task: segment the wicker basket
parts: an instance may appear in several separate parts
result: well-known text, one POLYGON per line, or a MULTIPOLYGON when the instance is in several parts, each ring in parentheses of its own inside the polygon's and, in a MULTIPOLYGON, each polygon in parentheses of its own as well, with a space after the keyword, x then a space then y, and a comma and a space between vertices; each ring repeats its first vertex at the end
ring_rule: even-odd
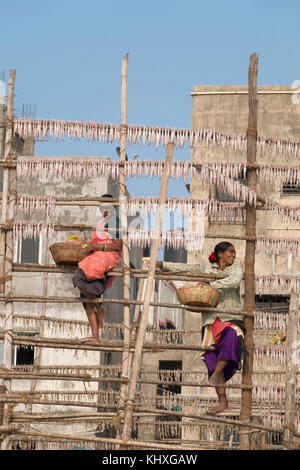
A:
POLYGON ((82 244, 64 243, 56 243, 50 246, 50 250, 54 260, 57 265, 77 265, 79 261, 79 254, 82 248, 82 244))
POLYGON ((177 289, 177 296, 181 304, 185 305, 198 306, 215 307, 218 303, 220 297, 220 293, 207 284, 203 283, 199 283, 196 285, 189 285, 183 286, 177 289))

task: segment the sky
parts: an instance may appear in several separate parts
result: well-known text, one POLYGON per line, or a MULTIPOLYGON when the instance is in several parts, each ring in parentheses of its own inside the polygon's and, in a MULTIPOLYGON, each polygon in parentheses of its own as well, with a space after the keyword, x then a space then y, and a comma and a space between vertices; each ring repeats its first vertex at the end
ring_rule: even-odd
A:
MULTIPOLYGON (((210 85, 247 85, 249 58, 254 51, 259 55, 258 85, 291 85, 293 81, 300 79, 300 63, 299 56, 300 34, 299 22, 300 2, 296 0, 261 0, 241 1, 233 0, 208 2, 200 0, 153 0, 149 2, 132 0, 111 2, 99 0, 50 0, 43 2, 36 0, 0 0, 1 19, 0 38, 1 52, 0 75, 4 73, 7 82, 10 69, 16 69, 15 102, 17 111, 21 109, 23 103, 37 106, 36 118, 120 123, 121 66, 124 56, 128 51, 127 123, 132 124, 188 128, 192 128, 192 98, 190 94, 195 84, 210 85)), ((116 144, 97 144, 84 141, 69 142, 65 141, 36 142, 35 154, 56 156, 105 155, 117 161, 116 144)), ((160 180, 127 179, 129 192, 134 196, 159 196, 160 180)), ((138 153, 138 159, 163 159, 165 155, 164 147, 127 145, 128 158, 138 153)), ((189 196, 184 183, 170 180, 168 196, 189 196)), ((190 159, 190 148, 175 150, 174 159, 190 159)))

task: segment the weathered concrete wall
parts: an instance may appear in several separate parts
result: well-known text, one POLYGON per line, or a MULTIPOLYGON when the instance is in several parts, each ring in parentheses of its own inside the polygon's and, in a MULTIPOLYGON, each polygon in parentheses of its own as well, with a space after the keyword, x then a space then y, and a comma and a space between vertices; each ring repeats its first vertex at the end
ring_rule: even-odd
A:
MULTIPOLYGON (((235 134, 245 134, 248 124, 248 101, 247 86, 209 86, 195 85, 192 94, 193 100, 192 127, 196 129, 210 129, 235 134)), ((292 94, 295 90, 288 86, 259 86, 258 91, 258 134, 264 136, 299 140, 300 130, 300 105, 292 104, 292 94)), ((272 237, 299 237, 299 227, 295 224, 287 224, 279 218, 274 216, 271 212, 257 211, 257 234, 272 237)), ((237 152, 227 149, 219 149, 212 146, 208 149, 201 145, 196 145, 191 151, 191 160, 243 162, 247 161, 245 153, 237 152)), ((300 205, 300 195, 285 195, 272 184, 258 183, 258 193, 271 198, 282 205, 300 205)), ((230 234, 240 235, 244 233, 244 223, 233 224, 225 222, 215 222, 206 219, 206 233, 219 233, 221 228, 225 238, 230 239, 230 234)), ((207 185, 201 183, 195 178, 191 180, 190 195, 194 198, 202 198, 215 197, 215 190, 207 185)), ((262 274, 268 274, 272 272, 272 259, 259 253, 256 258, 256 272, 262 274)), ((234 244, 237 250, 237 258, 243 263, 246 242, 235 240, 234 244)), ((287 258, 276 257, 276 272, 281 273, 287 272, 287 258)), ((205 243, 204 258, 208 256, 214 247, 222 239, 207 239, 205 243)), ((261 163, 284 163, 281 156, 274 158, 271 162, 270 158, 258 156, 257 161, 261 163)), ((300 261, 294 258, 291 272, 296 273, 300 271, 300 261)), ((200 258, 199 254, 190 252, 187 258, 194 262, 200 258)))

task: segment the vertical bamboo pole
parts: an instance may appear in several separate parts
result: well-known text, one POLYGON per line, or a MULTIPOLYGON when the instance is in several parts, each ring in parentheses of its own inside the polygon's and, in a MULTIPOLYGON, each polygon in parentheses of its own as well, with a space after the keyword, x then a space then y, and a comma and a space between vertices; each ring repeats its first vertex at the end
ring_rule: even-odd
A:
MULTIPOLYGON (((45 322, 47 311, 47 303, 43 303, 41 311, 39 333, 39 337, 41 338, 45 337, 45 322)), ((33 368, 33 372, 38 372, 38 368, 41 364, 42 348, 37 347, 35 350, 35 354, 33 368)), ((48 294, 48 279, 49 273, 45 271, 43 279, 43 297, 46 298, 48 294)), ((41 248, 43 248, 45 242, 46 249, 45 264, 49 264, 50 260, 49 240, 45 238, 41 248)), ((31 380, 30 392, 36 391, 38 380, 31 380)), ((26 404, 25 413, 31 414, 34 406, 31 403, 27 405, 26 404)), ((29 422, 24 426, 25 431, 30 431, 30 424, 29 422)))
POLYGON ((174 148, 174 143, 169 143, 167 147, 164 171, 162 178, 159 201, 159 209, 157 213, 155 228, 155 236, 152 245, 146 288, 138 333, 133 357, 133 361, 126 402, 124 424, 122 437, 123 441, 127 441, 131 437, 132 423, 132 417, 134 406, 137 379, 142 352, 144 338, 147 326, 148 313, 153 287, 157 256, 160 244, 160 236, 162 224, 162 218, 164 203, 166 198, 171 164, 174 148))
MULTIPOLYGON (((13 304, 9 297, 12 293, 12 276, 13 254, 13 233, 11 229, 10 231, 2 231, 1 238, 2 271, 4 284, 5 302, 4 308, 5 310, 4 336, 4 364, 7 369, 10 369, 12 364, 12 342, 13 320, 13 304)), ((4 168, 3 183, 2 206, 2 222, 6 224, 8 220, 13 220, 14 216, 17 185, 16 180, 16 169, 4 168)), ((6 122, 5 155, 5 161, 8 162, 11 157, 11 146, 13 135, 13 106, 15 77, 16 71, 11 69, 10 73, 8 89, 8 102, 6 122)), ((11 413, 11 406, 5 403, 4 409, 3 425, 8 425, 11 413)), ((1 444, 1 449, 4 450, 8 448, 9 438, 5 437, 1 444)), ((11 380, 4 380, 7 391, 11 390, 11 380)))
MULTIPOLYGON (((253 53, 250 58, 248 77, 249 112, 247 136, 247 164, 252 164, 256 163, 257 132, 258 105, 257 92, 257 83, 258 61, 256 53, 253 53)), ((244 310, 252 313, 255 309, 255 241, 246 240, 245 267, 245 291, 244 310)), ((244 360, 242 376, 242 384, 248 385, 252 385, 254 345, 253 341, 254 319, 250 317, 245 317, 244 321, 245 329, 245 344, 248 354, 244 360)), ((246 236, 256 237, 256 206, 246 203, 246 236)), ((240 419, 248 421, 251 420, 252 394, 252 390, 242 390, 240 419)), ((248 187, 253 190, 257 190, 256 169, 248 169, 248 187)), ((240 449, 244 450, 249 449, 250 445, 249 435, 243 433, 240 436, 240 449)))
MULTIPOLYGON (((134 343, 136 339, 136 333, 138 328, 140 317, 141 309, 141 305, 136 305, 135 308, 133 322, 132 321, 131 337, 130 339, 131 343, 134 343)), ((139 281, 139 285, 137 295, 137 299, 135 300, 141 301, 142 299, 145 281, 145 279, 140 279, 139 281)), ((128 367, 130 371, 132 364, 133 356, 133 352, 131 351, 130 350, 129 359, 129 363, 128 367)), ((141 269, 144 270, 148 267, 145 261, 143 261, 141 269)))
MULTIPOLYGON (((120 146, 120 158, 119 189, 119 205, 121 229, 121 234, 123 246, 123 278, 124 300, 130 300, 130 261, 128 240, 127 233, 127 197, 125 175, 126 149, 127 125, 127 81, 128 59, 128 52, 122 62, 121 85, 121 123, 120 146)), ((129 373, 128 366, 129 362, 130 338, 130 305, 124 305, 124 316, 123 320, 124 330, 124 348, 122 358, 122 376, 127 377, 129 373)), ((126 383, 122 383, 120 389, 120 404, 124 404, 125 400, 127 385, 126 383)))
POLYGON ((299 304, 297 295, 292 292, 290 298, 288 322, 287 337, 286 365, 285 378, 285 413, 284 426, 283 445, 285 449, 293 449, 293 434, 295 431, 295 420, 296 398, 297 374, 297 356, 298 336, 297 326, 298 322, 297 320, 299 313, 299 304))
MULTIPOLYGON (((5 153, 4 158, 7 163, 11 158, 11 147, 13 135, 13 105, 14 97, 15 75, 16 74, 15 70, 11 70, 10 73, 8 87, 8 101, 6 115, 5 145, 5 153)), ((2 204, 2 224, 5 224, 7 221, 7 215, 8 207, 10 176, 11 178, 12 169, 4 166, 3 175, 2 204)), ((4 285, 5 267, 5 252, 6 238, 7 232, 3 228, 1 232, 0 247, 0 275, 3 281, 0 284, 0 292, 4 293, 5 289, 4 285)))

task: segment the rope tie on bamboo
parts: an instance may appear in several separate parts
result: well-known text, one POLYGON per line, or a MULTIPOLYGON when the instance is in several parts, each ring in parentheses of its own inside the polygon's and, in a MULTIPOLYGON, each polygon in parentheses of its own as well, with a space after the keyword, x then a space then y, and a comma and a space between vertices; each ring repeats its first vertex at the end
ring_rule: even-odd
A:
POLYGON ((134 320, 132 323, 131 329, 134 330, 136 329, 137 330, 139 326, 139 322, 138 320, 134 320))
POLYGON ((0 277, 0 284, 5 284, 5 282, 13 279, 13 276, 9 275, 5 275, 5 276, 0 277))
POLYGON ((12 343, 13 338, 12 329, 11 329, 4 330, 4 337, 5 335, 10 337, 12 343))
POLYGON ((9 231, 7 230, 12 230, 13 228, 13 220, 7 220, 6 223, 1 224, 1 228, 4 230, 9 231))
POLYGON ((284 430, 285 429, 288 429, 289 430, 293 433, 297 432, 296 431, 295 425, 293 424, 287 424, 289 423, 283 425, 284 430))
POLYGON ((246 132, 246 135, 249 136, 253 136, 253 137, 257 138, 258 134, 257 129, 252 128, 248 128, 246 132))
POLYGON ((159 343, 153 343, 151 346, 151 352, 153 353, 160 352, 161 350, 159 343))
POLYGON ((11 291, 9 292, 8 293, 4 295, 4 299, 5 303, 10 302, 14 301, 13 300, 13 294, 11 291))
POLYGON ((121 418, 120 413, 116 412, 115 412, 113 416, 112 422, 112 426, 117 429, 120 425, 122 421, 122 416, 121 418))
POLYGON ((3 122, 3 126, 0 127, 6 127, 7 130, 10 129, 12 130, 14 126, 14 123, 13 118, 9 117, 8 118, 7 116, 6 121, 3 122))
POLYGON ((124 410, 127 411, 133 411, 136 404, 134 399, 128 398, 126 398, 125 401, 124 410))

